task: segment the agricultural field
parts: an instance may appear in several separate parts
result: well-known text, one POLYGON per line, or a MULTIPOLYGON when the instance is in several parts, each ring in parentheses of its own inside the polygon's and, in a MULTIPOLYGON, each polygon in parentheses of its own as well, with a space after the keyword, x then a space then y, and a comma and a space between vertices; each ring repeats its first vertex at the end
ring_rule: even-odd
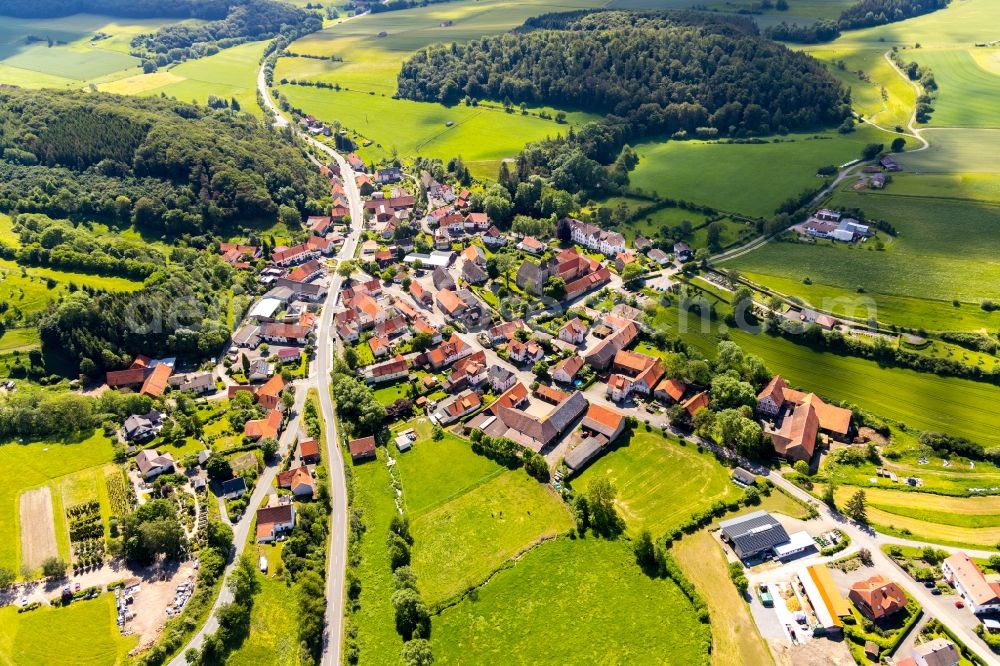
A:
POLYGON ((933 105, 934 109, 929 126, 942 127, 1000 128, 1000 110, 996 102, 997 91, 1000 86, 1000 75, 983 69, 968 50, 932 50, 923 48, 918 50, 908 49, 901 54, 904 60, 913 60, 932 70, 938 86, 933 105))
POLYGON ((929 127, 923 131, 922 136, 930 142, 930 148, 901 155, 899 161, 905 170, 919 173, 978 174, 988 174, 994 179, 1000 170, 1000 130, 992 129, 958 128, 954 129, 929 127))
POLYGON ((706 508, 717 501, 728 501, 739 497, 742 493, 730 480, 729 471, 718 463, 709 451, 699 451, 695 445, 681 445, 676 438, 665 436, 656 431, 645 432, 640 426, 629 440, 598 459, 573 481, 573 488, 583 493, 593 480, 608 478, 617 490, 616 506, 631 532, 648 529, 656 538, 681 525, 692 513, 706 508))
MULTIPOLYGON (((993 548, 1000 539, 1000 519, 996 516, 1000 509, 1000 497, 994 496, 978 497, 946 497, 925 493, 898 491, 876 488, 865 488, 868 519, 880 531, 958 547, 993 548)), ((837 488, 835 495, 838 505, 843 505, 857 489, 853 487, 843 486, 837 488)))
POLYGON ((165 95, 184 101, 195 101, 203 105, 213 95, 227 100, 235 98, 244 112, 262 116, 256 97, 256 82, 259 62, 267 42, 261 41, 248 43, 225 49, 214 55, 184 62, 152 74, 141 74, 101 86, 101 90, 123 94, 152 95, 165 95))
POLYGON ((631 547, 625 542, 590 538, 574 540, 563 538, 545 544, 524 555, 511 567, 500 572, 476 593, 433 618, 435 663, 443 664, 482 663, 528 664, 540 663, 708 664, 708 626, 699 624, 691 604, 671 580, 648 578, 635 563, 631 547), (643 609, 632 613, 626 609, 643 609))
POLYGON ((895 238, 880 234, 885 243, 885 251, 875 251, 871 240, 863 247, 820 241, 813 244, 771 243, 725 264, 738 270, 801 281, 805 279, 855 292, 859 287, 866 291, 951 302, 955 299, 976 305, 983 299, 1000 297, 1000 264, 996 261, 1000 248, 1000 206, 980 202, 893 195, 889 192, 874 194, 840 191, 826 203, 832 207, 860 207, 869 219, 886 219, 900 232, 895 238))
POLYGON ((774 663, 768 647, 758 632, 756 626, 745 601, 728 577, 726 560, 718 543, 707 530, 701 530, 684 538, 672 548, 672 554, 707 603, 712 625, 712 665, 717 666, 727 666, 738 663, 747 666, 769 666, 774 663))
POLYGON ((987 43, 996 39, 994 27, 1000 20, 1000 6, 990 0, 963 0, 951 4, 948 8, 900 22, 845 33, 834 43, 840 47, 875 49, 883 52, 894 46, 912 46, 918 42, 922 48, 968 48, 977 43, 987 43))
MULTIPOLYGON (((60 556, 68 560, 69 544, 63 504, 63 482, 68 476, 78 473, 95 473, 113 460, 111 442, 98 431, 76 442, 35 442, 24 444, 10 442, 0 445, 0 477, 8 481, 0 487, 0 547, 0 566, 19 571, 21 562, 19 499, 23 492, 44 486, 48 487, 52 503, 53 525, 60 556)), ((69 486, 71 497, 78 497, 72 486, 69 486)))
POLYGON ((906 127, 911 117, 916 101, 916 92, 913 86, 896 71, 884 56, 884 50, 857 49, 848 47, 840 48, 839 42, 803 49, 810 55, 827 64, 829 71, 851 89, 853 108, 866 119, 886 129, 892 130, 897 126, 906 127))
POLYGON ((361 540, 359 565, 354 571, 362 583, 358 610, 351 615, 351 622, 357 626, 357 641, 360 658, 359 663, 388 663, 396 659, 402 647, 402 640, 395 628, 394 611, 390 601, 394 589, 386 541, 390 523, 396 509, 390 474, 386 466, 386 450, 379 447, 377 460, 353 468, 349 456, 345 455, 345 463, 353 477, 354 492, 352 506, 361 510, 366 530, 361 540))
MULTIPOLYGON (((420 155, 445 159, 461 155, 475 176, 495 177, 500 159, 514 156, 524 143, 566 131, 566 127, 533 115, 508 114, 484 104, 477 108, 392 100, 401 63, 414 51, 434 43, 460 42, 509 30, 531 16, 575 8, 596 7, 602 3, 591 0, 580 0, 562 5, 540 0, 513 2, 486 0, 479 2, 466 1, 360 17, 334 25, 294 42, 288 50, 297 54, 337 56, 341 61, 323 61, 305 58, 281 58, 275 71, 275 81, 303 79, 340 84, 342 91, 285 85, 279 87, 293 105, 328 122, 337 121, 375 144, 360 153, 368 160, 387 158, 395 148, 400 156, 420 155)), ((588 114, 568 113, 568 123, 578 123, 594 117, 588 114)), ((542 109, 530 109, 534 115, 542 109)))
POLYGON ((116 614, 114 594, 104 594, 93 600, 76 602, 67 607, 57 608, 45 607, 26 613, 18 614, 16 606, 10 605, 0 608, 0 661, 19 666, 39 664, 71 663, 97 666, 118 665, 126 663, 127 653, 136 646, 137 637, 122 637, 116 625, 116 614))
MULTIPOLYGON (((829 399, 850 403, 881 417, 904 423, 914 429, 950 433, 977 441, 988 447, 1000 445, 993 417, 993 407, 1000 398, 1000 388, 989 384, 956 378, 944 377, 897 368, 883 368, 870 360, 818 351, 783 338, 733 329, 726 334, 747 352, 761 356, 770 372, 782 374, 790 384, 815 392, 829 399)), ((685 324, 679 317, 677 309, 660 307, 653 324, 681 337, 689 346, 712 358, 720 338, 716 322, 706 325, 693 314, 685 324)))
POLYGON ((129 55, 129 43, 136 34, 155 31, 161 26, 179 22, 174 20, 140 19, 125 19, 95 15, 76 15, 54 19, 27 19, 4 17, 0 29, 0 81, 26 87, 80 88, 89 83, 100 83, 141 73, 140 60, 129 55), (94 39, 99 32, 108 36, 102 39, 94 39), (32 36, 38 39, 29 43, 28 36, 32 36))
POLYGON ((631 187, 637 191, 694 202, 724 211, 759 217, 771 217, 782 202, 808 188, 815 188, 823 182, 815 173, 822 166, 843 164, 859 157, 863 146, 871 142, 889 142, 892 135, 868 126, 859 126, 855 132, 844 136, 833 131, 816 134, 798 133, 776 138, 765 144, 735 144, 694 140, 686 141, 652 141, 635 145, 640 161, 630 176, 631 187))

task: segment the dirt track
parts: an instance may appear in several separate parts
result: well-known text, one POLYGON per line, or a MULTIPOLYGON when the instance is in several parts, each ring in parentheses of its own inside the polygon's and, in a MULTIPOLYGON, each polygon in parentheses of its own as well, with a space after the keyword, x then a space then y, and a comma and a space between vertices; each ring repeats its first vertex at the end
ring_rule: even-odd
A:
POLYGON ((44 560, 49 557, 58 557, 53 515, 51 492, 47 485, 21 494, 19 502, 21 551, 22 555, 22 563, 33 568, 39 568, 44 560))

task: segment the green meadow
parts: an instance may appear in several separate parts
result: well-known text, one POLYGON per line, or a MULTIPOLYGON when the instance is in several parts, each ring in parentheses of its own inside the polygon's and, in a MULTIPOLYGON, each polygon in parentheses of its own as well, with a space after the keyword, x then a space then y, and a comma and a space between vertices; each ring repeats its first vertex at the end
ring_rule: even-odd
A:
POLYGON ((42 664, 71 663, 92 666, 118 665, 126 663, 127 653, 137 645, 137 637, 122 637, 116 625, 116 612, 114 594, 104 594, 95 599, 77 602, 62 608, 45 607, 27 613, 19 614, 15 605, 0 607, 0 661, 18 666, 42 664))
POLYGON ((692 513, 706 508, 717 501, 728 501, 740 497, 739 489, 731 482, 728 470, 719 464, 711 453, 703 451, 692 445, 681 445, 676 438, 665 436, 656 431, 646 433, 640 426, 629 439, 599 458, 572 482, 573 487, 583 493, 595 479, 608 478, 617 490, 616 504, 619 512, 632 532, 649 529, 655 538, 665 534, 685 521, 692 513))
POLYGON ((435 664, 491 663, 518 664, 549 663, 708 664, 708 626, 700 624, 692 606, 673 581, 647 577, 636 564, 631 546, 623 541, 558 538, 531 551, 463 601, 433 618, 433 640, 435 664))
POLYGON ((360 562, 354 571, 361 583, 358 609, 350 615, 350 620, 357 629, 356 641, 359 649, 359 663, 389 663, 399 655, 403 642, 395 628, 394 611, 390 601, 394 588, 386 542, 389 526, 396 509, 390 475, 386 465, 386 449, 379 447, 377 460, 353 467, 349 455, 345 455, 345 466, 350 467, 354 490, 351 505, 361 510, 365 531, 359 544, 360 562))
MULTIPOLYGON (((78 489, 90 479, 104 480, 97 472, 112 461, 111 441, 96 430, 91 436, 71 443, 49 441, 22 444, 14 440, 0 445, 0 477, 7 481, 0 488, 0 566, 20 571, 20 540, 19 497, 22 492, 47 484, 52 488, 57 541, 62 556, 69 557, 68 533, 65 527, 65 515, 58 509, 63 503, 63 486, 66 486, 71 503, 84 492, 78 489), (93 469, 93 474, 83 473, 93 469), (80 473, 76 478, 70 476, 80 473)), ((101 490, 94 488, 94 493, 99 499, 101 490)))
POLYGON ((295 619, 298 612, 297 596, 293 587, 275 575, 273 569, 279 558, 277 547, 260 547, 261 553, 268 557, 270 570, 268 575, 259 575, 260 591, 253 598, 253 606, 250 619, 250 631, 243 643, 227 658, 226 663, 231 666, 253 666, 259 664, 269 664, 284 666, 298 666, 299 662, 298 630, 295 619))
MULTIPOLYGON (((502 563, 539 539, 554 536, 570 529, 572 524, 567 508, 547 487, 530 478, 522 470, 508 470, 486 458, 473 453, 468 442, 449 434, 437 441, 425 435, 409 451, 398 454, 396 468, 403 490, 403 497, 415 540, 412 566, 417 574, 421 590, 429 604, 438 603, 480 582, 502 563)), ((418 434, 428 429, 426 421, 417 421, 418 434)))
POLYGON ((142 74, 103 85, 102 90, 121 94, 164 95, 184 101, 195 101, 203 105, 211 95, 227 99, 235 98, 241 106, 241 111, 260 116, 262 115, 256 100, 256 83, 259 61, 267 42, 252 42, 222 50, 214 55, 184 62, 152 74, 142 74))
POLYGON ((845 33, 834 43, 838 46, 880 50, 884 52, 894 46, 913 46, 918 43, 924 48, 968 48, 977 43, 987 43, 996 39, 995 27, 1000 21, 1000 5, 992 0, 961 0, 952 3, 945 9, 904 21, 845 33))
MULTIPOLYGON (((924 373, 898 368, 884 368, 870 360, 818 351, 783 338, 732 329, 724 334, 747 352, 760 356, 772 373, 782 374, 791 385, 801 387, 830 399, 854 404, 869 412, 919 430, 945 432, 977 441, 988 447, 1000 446, 1000 439, 995 426, 995 406, 1000 399, 1000 387, 985 383, 924 373)), ((676 308, 660 307, 654 319, 654 326, 680 336, 685 343, 709 357, 713 357, 720 338, 718 322, 705 323, 694 313, 682 321, 676 308)), ((723 313, 728 306, 720 303, 716 307, 723 313)))
POLYGON ((687 141, 652 141, 635 145, 641 160, 629 179, 631 187, 646 193, 688 201, 750 216, 771 217, 779 205, 789 197, 821 184, 822 180, 816 176, 817 169, 825 165, 840 165, 857 158, 865 144, 875 141, 884 142, 891 140, 891 135, 868 126, 859 126, 855 132, 844 136, 832 131, 815 134, 803 133, 774 138, 763 144, 732 144, 723 142, 687 141))
POLYGON ((1000 105, 996 104, 1000 85, 1000 75, 983 69, 967 50, 938 50, 920 49, 903 52, 904 59, 911 59, 932 70, 938 87, 933 104, 934 110, 929 125, 941 127, 1000 128, 1000 105))
MULTIPOLYGON (((368 159, 386 158, 395 149, 399 155, 450 158, 460 154, 476 176, 495 177, 500 159, 514 156, 525 143, 565 132, 568 127, 537 117, 538 109, 530 109, 530 115, 508 114, 497 108, 453 106, 392 99, 401 63, 415 51, 435 43, 461 42, 510 30, 529 17, 549 12, 599 6, 600 2, 583 0, 562 5, 543 1, 502 2, 498 0, 464 1, 365 16, 335 24, 295 42, 288 49, 295 54, 337 56, 340 61, 322 61, 304 58, 281 58, 275 71, 275 81, 302 79, 340 84, 342 91, 285 85, 279 88, 294 106, 330 122, 336 120, 374 144, 360 152, 368 159)), ((569 124, 582 122, 594 117, 583 113, 568 113, 569 124)))
POLYGON ((916 100, 916 91, 908 81, 901 77, 885 58, 883 49, 861 49, 849 47, 840 47, 838 42, 803 49, 810 55, 826 63, 830 72, 851 89, 853 108, 866 119, 890 130, 898 126, 905 127, 911 117, 916 100), (843 68, 838 67, 842 62, 843 68))

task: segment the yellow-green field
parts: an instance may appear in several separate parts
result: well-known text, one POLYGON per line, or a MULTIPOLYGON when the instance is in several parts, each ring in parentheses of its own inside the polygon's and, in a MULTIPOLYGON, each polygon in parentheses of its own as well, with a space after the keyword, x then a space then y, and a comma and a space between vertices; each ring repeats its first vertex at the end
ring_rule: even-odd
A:
MULTIPOLYGON (((869 521, 878 529, 919 539, 955 546, 993 548, 1000 540, 1000 497, 994 496, 980 497, 949 497, 923 493, 874 488, 864 488, 868 503, 867 512, 869 521)), ((858 488, 842 485, 836 489, 837 504, 842 507, 858 488)))
MULTIPOLYGON (((395 148, 400 155, 450 158, 460 154, 475 175, 493 178, 501 159, 514 156, 525 143, 567 131, 567 127, 533 115, 507 114, 501 110, 392 100, 401 63, 415 51, 433 43, 460 42, 509 30, 529 17, 550 12, 601 5, 595 0, 578 0, 563 4, 534 0, 515 2, 485 0, 456 2, 365 16, 333 24, 319 33, 306 36, 289 46, 291 53, 340 57, 336 62, 299 58, 281 58, 275 71, 275 81, 305 79, 339 84, 346 92, 286 85, 279 88, 295 106, 328 122, 336 120, 375 144, 361 152, 367 159, 382 159, 395 148), (452 21, 448 28, 440 25, 452 21)), ((586 114, 569 113, 569 123, 577 123, 593 117, 586 114)))
POLYGON ((932 70, 938 87, 933 105, 934 111, 931 117, 930 126, 953 127, 1000 128, 1000 106, 997 102, 1000 91, 1000 75, 983 69, 968 50, 938 50, 920 49, 903 52, 904 59, 911 59, 932 70))

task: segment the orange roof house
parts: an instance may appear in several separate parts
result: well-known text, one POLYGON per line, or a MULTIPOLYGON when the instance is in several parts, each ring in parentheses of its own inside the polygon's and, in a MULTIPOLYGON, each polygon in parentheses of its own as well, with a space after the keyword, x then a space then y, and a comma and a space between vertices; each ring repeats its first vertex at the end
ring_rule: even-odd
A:
POLYGON ((171 367, 163 363, 158 363, 145 380, 140 390, 140 394, 155 397, 162 396, 166 388, 167 382, 173 371, 171 367))
POLYGON ((303 463, 317 463, 320 459, 320 452, 318 443, 314 440, 310 439, 308 440, 304 440, 299 443, 299 454, 300 458, 303 463))
POLYGON ((872 620, 879 620, 895 613, 904 608, 906 604, 906 596, 897 584, 880 575, 875 575, 867 579, 855 582, 851 587, 849 598, 865 616, 872 620))
POLYGON ((709 403, 709 398, 707 392, 703 391, 685 401, 682 405, 689 415, 693 417, 698 410, 703 408, 707 408, 709 403))
POLYGON ((282 416, 280 410, 272 409, 264 419, 259 419, 247 421, 245 425, 245 435, 248 439, 255 440, 267 438, 277 438, 280 431, 282 416))
POLYGON ((366 460, 376 458, 376 443, 373 435, 365 437, 353 440, 349 444, 349 449, 353 462, 357 463, 366 460))
POLYGON ((675 402, 679 401, 683 396, 687 386, 682 382, 674 378, 667 378, 660 382, 655 388, 654 393, 657 397, 666 397, 675 402))
POLYGON ((591 403, 582 422, 582 426, 605 436, 610 441, 614 440, 625 427, 625 415, 617 410, 599 404, 591 403))
POLYGON ((787 406, 805 404, 810 404, 815 409, 819 422, 820 429, 838 436, 844 436, 849 432, 852 414, 850 410, 827 404, 814 393, 805 393, 788 387, 781 375, 776 375, 758 395, 757 400, 758 411, 769 416, 776 416, 787 406))
POLYGON ((280 374, 275 374, 264 384, 257 389, 256 394, 259 404, 266 409, 275 409, 279 402, 281 394, 285 386, 285 382, 280 374))

